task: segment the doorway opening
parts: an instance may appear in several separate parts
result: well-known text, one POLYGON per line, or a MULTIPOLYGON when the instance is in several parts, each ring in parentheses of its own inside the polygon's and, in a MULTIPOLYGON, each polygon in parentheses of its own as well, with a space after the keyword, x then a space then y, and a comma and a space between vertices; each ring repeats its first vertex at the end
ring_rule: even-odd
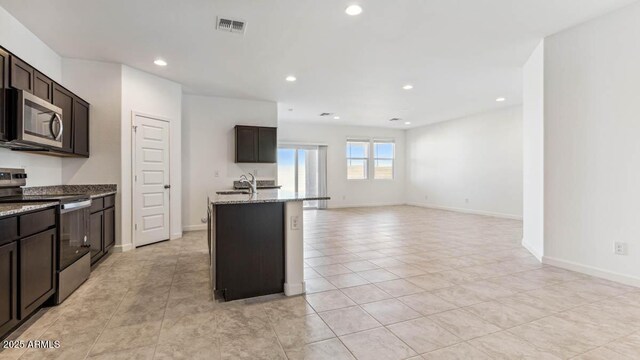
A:
MULTIPOLYGON (((321 196, 326 195, 327 191, 326 158, 327 150, 327 146, 297 145, 280 145, 278 148, 278 182, 282 187, 283 190, 293 192, 302 193, 308 196, 321 196)), ((326 208, 326 201, 313 201, 304 201, 303 208, 308 209, 322 209, 326 208)))

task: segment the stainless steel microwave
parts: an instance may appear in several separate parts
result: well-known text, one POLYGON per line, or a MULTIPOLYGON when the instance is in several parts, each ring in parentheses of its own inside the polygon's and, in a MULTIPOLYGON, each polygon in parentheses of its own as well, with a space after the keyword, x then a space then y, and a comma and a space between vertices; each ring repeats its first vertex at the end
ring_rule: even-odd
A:
POLYGON ((12 112, 14 118, 13 123, 15 127, 14 139, 21 143, 25 143, 33 145, 42 145, 55 148, 62 148, 64 139, 69 133, 69 129, 64 129, 62 109, 34 95, 22 90, 15 90, 12 102, 15 106, 12 112))

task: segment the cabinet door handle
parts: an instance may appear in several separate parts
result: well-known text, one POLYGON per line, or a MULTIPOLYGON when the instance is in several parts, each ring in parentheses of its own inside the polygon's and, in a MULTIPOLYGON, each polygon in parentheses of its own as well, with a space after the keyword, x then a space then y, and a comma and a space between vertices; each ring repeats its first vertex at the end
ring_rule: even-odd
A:
POLYGON ((171 185, 164 185, 164 189, 170 189, 171 187, 171 185))

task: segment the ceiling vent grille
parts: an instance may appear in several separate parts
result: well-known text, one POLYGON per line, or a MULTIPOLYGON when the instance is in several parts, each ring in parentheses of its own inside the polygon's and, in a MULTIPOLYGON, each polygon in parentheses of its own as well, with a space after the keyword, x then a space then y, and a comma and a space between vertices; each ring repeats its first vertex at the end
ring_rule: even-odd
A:
POLYGON ((217 29, 221 31, 239 34, 244 34, 246 29, 246 22, 240 20, 227 18, 217 17, 217 29))
POLYGON ((393 122, 395 121, 399 121, 402 119, 400 118, 395 117, 390 119, 388 120, 393 122))

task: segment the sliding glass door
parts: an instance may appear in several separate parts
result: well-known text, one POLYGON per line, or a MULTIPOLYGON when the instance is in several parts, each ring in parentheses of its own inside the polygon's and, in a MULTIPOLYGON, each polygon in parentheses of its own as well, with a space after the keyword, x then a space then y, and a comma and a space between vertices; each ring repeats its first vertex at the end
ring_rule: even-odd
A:
MULTIPOLYGON (((292 192, 304 193, 308 196, 316 196, 327 191, 322 191, 323 183, 326 184, 326 165, 321 167, 321 157, 322 159, 321 146, 282 145, 278 149, 278 182, 284 190, 292 192)), ((304 201, 304 208, 316 208, 321 207, 318 201, 304 201)))

